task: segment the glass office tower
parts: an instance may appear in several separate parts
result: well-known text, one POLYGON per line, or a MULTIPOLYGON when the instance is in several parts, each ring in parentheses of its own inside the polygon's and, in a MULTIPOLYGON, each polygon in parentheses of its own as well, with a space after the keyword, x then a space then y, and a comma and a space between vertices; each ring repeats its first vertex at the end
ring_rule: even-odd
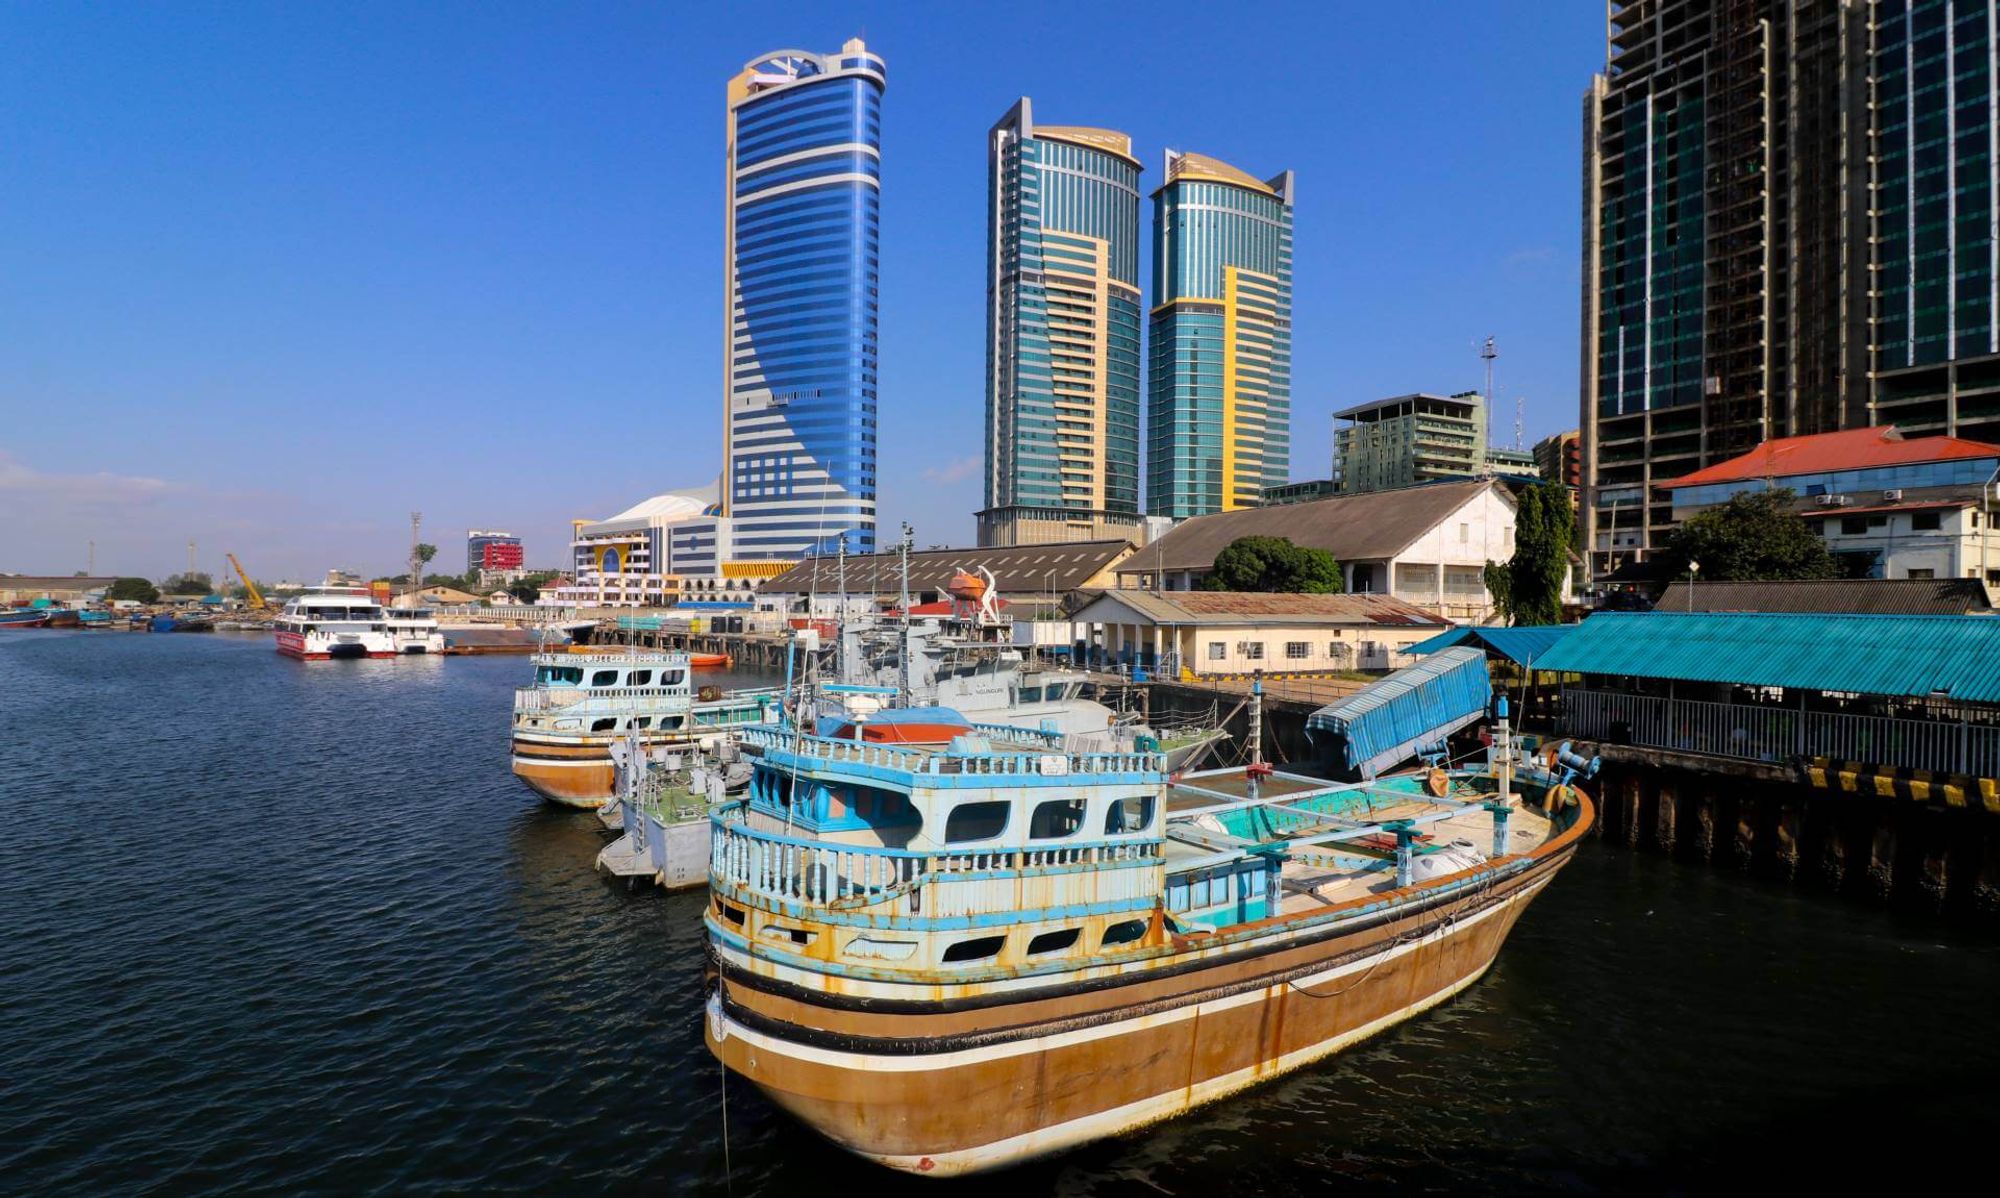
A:
POLYGON ((856 38, 831 55, 782 50, 757 59, 729 82, 728 94, 726 258, 729 324, 726 375, 724 513, 731 523, 731 552, 724 577, 756 578, 771 575, 804 556, 834 551, 843 535, 851 552, 871 552, 875 544, 880 151, 880 112, 885 64, 856 38))
POLYGON ((1180 518, 1261 505, 1265 488, 1289 480, 1293 172, 1262 181, 1217 159, 1168 150, 1164 184, 1155 191, 1154 303, 1149 337, 1148 468, 1147 509, 1151 515, 1180 518))
POLYGON ((1030 101, 1023 97, 989 133, 988 357, 985 444, 985 508, 979 514, 979 544, 990 546, 1135 536, 1139 527, 1140 292, 1138 280, 1140 167, 1127 135, 1099 128, 1035 125, 1030 101))

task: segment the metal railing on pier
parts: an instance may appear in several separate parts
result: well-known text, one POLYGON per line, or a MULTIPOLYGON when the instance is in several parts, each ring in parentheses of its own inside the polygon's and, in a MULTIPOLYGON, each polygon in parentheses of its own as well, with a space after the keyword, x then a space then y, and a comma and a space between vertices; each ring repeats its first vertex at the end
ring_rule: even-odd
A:
POLYGON ((2000 776, 2000 727, 1963 721, 1936 721, 1769 706, 1677 699, 1565 687, 1562 726, 1570 736, 1744 760, 1777 763, 1818 756, 1883 766, 1987 777, 2000 776))

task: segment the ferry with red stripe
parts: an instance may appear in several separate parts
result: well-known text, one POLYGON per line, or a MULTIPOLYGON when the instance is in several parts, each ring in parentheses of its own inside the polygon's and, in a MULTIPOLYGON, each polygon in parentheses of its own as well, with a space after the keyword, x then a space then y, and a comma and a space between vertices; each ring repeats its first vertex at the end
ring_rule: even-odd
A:
POLYGON ((397 656, 395 637, 388 626, 386 612, 365 589, 355 588, 319 588, 290 599, 274 626, 275 646, 279 653, 303 660, 324 660, 334 658, 385 658, 397 656))

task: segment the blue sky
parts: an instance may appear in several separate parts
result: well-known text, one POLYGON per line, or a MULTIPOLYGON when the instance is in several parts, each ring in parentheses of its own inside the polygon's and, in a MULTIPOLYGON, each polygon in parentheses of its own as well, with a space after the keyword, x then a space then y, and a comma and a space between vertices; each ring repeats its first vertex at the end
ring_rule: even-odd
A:
POLYGON ((921 544, 970 544, 979 490, 983 393, 984 131, 1024 93, 1043 122, 1115 127, 1133 134, 1151 192, 1166 146, 1216 155, 1260 175, 1297 171, 1293 477, 1326 474, 1332 410, 1370 397, 1479 386, 1478 339, 1498 336, 1497 389, 1506 406, 1525 396, 1528 440, 1576 424, 1580 95, 1601 57, 1601 10, 1587 3, 571 5, 479 4, 33 5, 14 0, 0 19, 0 571, 78 571, 94 538, 99 570, 159 575, 185 566, 189 538, 212 571, 232 549, 263 579, 316 577, 330 566, 387 572, 403 557, 411 509, 454 564, 467 527, 507 527, 527 537, 531 563, 560 563, 570 518, 599 518, 655 492, 713 478, 721 452, 723 87, 745 60, 773 48, 830 50, 857 33, 885 57, 880 514, 884 530, 909 519, 921 544))

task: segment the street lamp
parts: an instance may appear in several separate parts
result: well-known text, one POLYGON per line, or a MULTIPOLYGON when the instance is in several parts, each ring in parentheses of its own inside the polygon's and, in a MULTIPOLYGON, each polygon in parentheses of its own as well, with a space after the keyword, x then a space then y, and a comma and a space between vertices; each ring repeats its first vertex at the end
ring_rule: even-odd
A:
POLYGON ((1696 578, 1699 568, 1699 562, 1690 558, 1688 566, 1690 576, 1687 597, 1687 611, 1691 613, 1696 578))

